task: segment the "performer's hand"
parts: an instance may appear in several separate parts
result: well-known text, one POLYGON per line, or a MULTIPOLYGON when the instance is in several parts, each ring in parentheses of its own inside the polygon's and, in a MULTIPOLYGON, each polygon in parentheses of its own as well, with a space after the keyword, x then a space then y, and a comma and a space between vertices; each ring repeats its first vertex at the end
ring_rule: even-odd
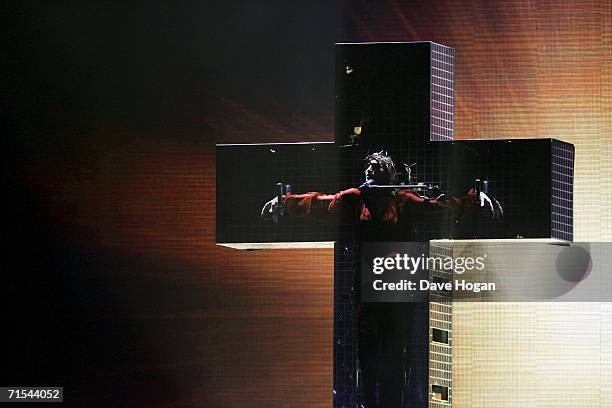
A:
POLYGON ((277 195, 275 197, 267 202, 262 208, 261 213, 261 217, 265 220, 269 220, 273 219, 274 213, 279 204, 277 195))
POLYGON ((479 201, 480 207, 485 209, 489 214, 492 220, 499 221, 502 216, 503 218, 503 209, 498 201, 494 198, 490 197, 486 194, 484 192, 480 192, 478 199, 479 201))

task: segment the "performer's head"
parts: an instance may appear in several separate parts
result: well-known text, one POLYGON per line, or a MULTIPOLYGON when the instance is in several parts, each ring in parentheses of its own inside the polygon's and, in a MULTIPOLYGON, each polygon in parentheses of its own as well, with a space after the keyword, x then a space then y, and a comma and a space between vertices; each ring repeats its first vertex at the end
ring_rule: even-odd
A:
POLYGON ((364 158, 365 174, 365 181, 373 181, 376 185, 397 184, 397 172, 393 161, 393 159, 382 151, 381 152, 370 154, 364 158))

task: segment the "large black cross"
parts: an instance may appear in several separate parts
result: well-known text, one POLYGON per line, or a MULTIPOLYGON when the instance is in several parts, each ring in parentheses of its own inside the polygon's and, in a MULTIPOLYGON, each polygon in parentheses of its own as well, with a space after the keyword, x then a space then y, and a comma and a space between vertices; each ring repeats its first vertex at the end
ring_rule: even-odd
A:
MULTIPOLYGON (((274 144, 217 145, 217 244, 240 249, 252 249, 294 247, 334 247, 334 407, 357 406, 356 305, 353 276, 355 260, 359 255, 359 245, 350 226, 339 224, 322 224, 288 217, 277 223, 264 222, 258 215, 262 205, 275 195, 277 182, 290 184, 295 192, 317 191, 331 193, 360 185, 363 181, 362 159, 369 152, 386 150, 399 161, 416 164, 411 171, 418 181, 438 185, 445 192, 463 195, 477 177, 488 180, 491 193, 503 204, 505 215, 501 223, 480 223, 473 225, 416 225, 413 240, 424 241, 437 238, 472 239, 546 239, 572 241, 572 211, 574 147, 570 144, 552 139, 483 140, 454 141, 454 49, 431 42, 336 44, 336 119, 335 142, 274 144)), ((438 344, 439 364, 447 364, 451 360, 450 317, 447 325, 438 326, 424 318, 425 341, 438 344), (447 340, 446 348, 442 347, 441 338, 447 340), (446 351, 447 356, 439 353, 440 346, 446 351)), ((430 368, 426 381, 428 397, 443 405, 450 404, 451 376, 430 368)), ((417 359, 427 362, 431 360, 430 348, 425 348, 417 359)), ((444 306, 444 301, 424 313, 444 306)))

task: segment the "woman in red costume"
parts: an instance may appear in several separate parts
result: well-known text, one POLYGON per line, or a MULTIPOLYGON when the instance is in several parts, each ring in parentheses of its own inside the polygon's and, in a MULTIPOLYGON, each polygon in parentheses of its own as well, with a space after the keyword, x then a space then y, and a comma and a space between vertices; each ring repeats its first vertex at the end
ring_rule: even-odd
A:
MULTIPOLYGON (((473 188, 464 197, 451 197, 444 195, 433 198, 424 197, 407 188, 376 188, 381 186, 398 184, 398 173, 391 157, 381 152, 369 155, 365 158, 364 167, 365 182, 358 188, 352 188, 333 194, 314 192, 299 194, 287 193, 283 198, 284 209, 292 216, 323 220, 342 218, 358 223, 359 241, 412 241, 418 222, 445 228, 450 232, 456 222, 464 221, 480 208, 488 212, 492 219, 497 219, 504 214, 499 203, 482 192, 477 195, 473 188)), ((358 313, 358 352, 363 383, 364 407, 369 408, 379 407, 394 408, 402 406, 403 363, 402 358, 406 328, 410 306, 391 303, 360 303, 358 313)), ((277 210, 279 204, 276 196, 264 205, 261 214, 265 219, 277 210)), ((426 390, 410 397, 412 404, 426 406, 426 390)), ((359 283, 355 288, 359 292, 359 283)))

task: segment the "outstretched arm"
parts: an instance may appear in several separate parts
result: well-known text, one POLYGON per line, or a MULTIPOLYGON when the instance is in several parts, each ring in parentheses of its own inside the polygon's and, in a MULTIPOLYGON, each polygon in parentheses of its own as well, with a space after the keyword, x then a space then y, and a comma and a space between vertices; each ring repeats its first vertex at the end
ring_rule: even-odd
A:
POLYGON ((442 195, 435 199, 428 199, 420 196, 410 191, 402 191, 401 193, 403 210, 411 211, 424 218, 458 219, 473 214, 479 207, 488 213, 492 219, 497 220, 503 215, 503 210, 498 201, 481 191, 477 197, 474 189, 470 189, 465 197, 450 197, 442 195))
MULTIPOLYGON (((345 213, 356 208, 355 204, 359 199, 360 191, 357 189, 350 189, 333 194, 324 194, 317 192, 311 192, 303 194, 295 194, 289 193, 283 196, 283 204, 288 214, 298 217, 306 217, 321 220, 336 218, 337 215, 345 213)), ((278 204, 278 198, 276 197, 266 203, 262 209, 261 214, 263 218, 271 217, 275 208, 278 204)))

